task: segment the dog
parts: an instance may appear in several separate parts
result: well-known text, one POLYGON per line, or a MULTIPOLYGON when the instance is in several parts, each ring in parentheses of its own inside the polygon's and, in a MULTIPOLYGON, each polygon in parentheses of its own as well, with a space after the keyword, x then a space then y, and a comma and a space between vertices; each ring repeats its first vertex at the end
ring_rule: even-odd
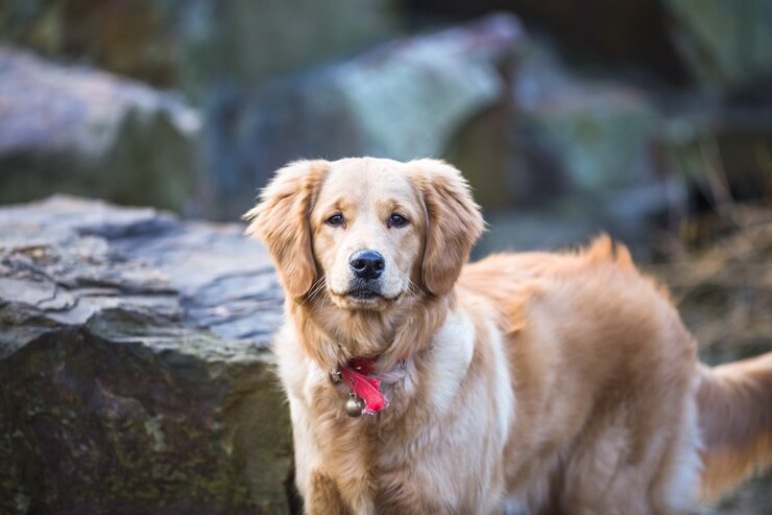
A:
POLYGON ((540 514, 685 514, 699 499, 713 498, 772 460, 772 353, 712 369, 696 361, 696 343, 685 328, 664 287, 638 272, 627 249, 603 235, 580 252, 498 254, 467 265, 471 247, 484 230, 484 221, 459 170, 441 161, 425 159, 404 163, 378 158, 350 158, 331 162, 320 160, 295 162, 278 171, 247 215, 248 233, 265 241, 286 295, 286 318, 274 341, 278 375, 289 401, 293 432, 297 486, 307 514, 462 514, 517 513, 540 514))

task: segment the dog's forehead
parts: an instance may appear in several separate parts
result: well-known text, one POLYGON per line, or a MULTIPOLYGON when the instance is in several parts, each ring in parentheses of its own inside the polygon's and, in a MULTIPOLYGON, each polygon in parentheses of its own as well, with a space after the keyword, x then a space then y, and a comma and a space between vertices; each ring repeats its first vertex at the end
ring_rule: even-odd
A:
POLYGON ((385 199, 403 199, 407 201, 415 200, 417 196, 407 168, 404 163, 383 159, 347 159, 332 163, 321 191, 321 198, 330 200, 340 197, 344 197, 350 201, 370 204, 385 199))

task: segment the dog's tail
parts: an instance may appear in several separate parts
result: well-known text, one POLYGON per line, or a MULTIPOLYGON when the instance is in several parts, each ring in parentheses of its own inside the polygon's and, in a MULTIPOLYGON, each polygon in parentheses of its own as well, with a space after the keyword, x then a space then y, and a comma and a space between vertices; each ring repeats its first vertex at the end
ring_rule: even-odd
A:
POLYGON ((761 356, 712 368, 700 365, 700 382, 697 394, 700 426, 702 431, 704 468, 702 473, 701 486, 702 497, 706 500, 714 500, 724 491, 737 484, 755 471, 772 463, 772 352, 761 356))

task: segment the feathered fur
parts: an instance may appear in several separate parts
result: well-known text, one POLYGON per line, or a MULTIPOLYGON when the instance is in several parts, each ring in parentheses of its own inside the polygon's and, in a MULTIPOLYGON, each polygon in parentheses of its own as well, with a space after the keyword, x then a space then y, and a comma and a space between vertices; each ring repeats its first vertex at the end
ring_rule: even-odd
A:
POLYGON ((265 240, 287 294, 287 320, 275 338, 279 375, 289 398, 295 446, 296 479, 307 513, 546 513, 661 514, 686 513, 700 490, 712 494, 739 480, 772 457, 772 355, 710 370, 696 362, 695 343, 684 327, 664 288, 638 273, 627 250, 603 236, 580 252, 501 254, 465 266, 471 247, 484 228, 480 212, 458 170, 433 159, 402 163, 378 158, 296 162, 279 171, 262 193, 259 204, 249 214, 249 232, 265 240), (376 416, 349 418, 342 408, 350 393, 345 385, 331 383, 328 374, 356 357, 373 358, 390 406, 376 416), (379 253, 385 263, 377 278, 362 279, 352 265, 352 255, 364 249, 379 253))

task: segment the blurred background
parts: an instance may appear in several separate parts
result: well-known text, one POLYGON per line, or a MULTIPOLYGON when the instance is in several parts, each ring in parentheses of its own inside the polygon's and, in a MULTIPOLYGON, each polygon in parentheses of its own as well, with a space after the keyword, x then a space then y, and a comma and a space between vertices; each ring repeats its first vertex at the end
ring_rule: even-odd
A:
MULTIPOLYGON (((235 222, 252 204, 256 194, 277 168, 294 159, 371 155, 404 160, 423 157, 445 158, 465 172, 491 226, 475 255, 506 249, 553 248, 580 243, 604 229, 631 246, 637 258, 672 287, 686 321, 703 345, 703 359, 714 361, 768 351, 772 325, 772 218, 769 201, 772 194, 772 2, 763 0, 330 0, 5 0, 0 3, 0 204, 21 203, 60 192, 170 210, 184 217, 235 222)), ((768 486, 759 490, 771 507, 768 486)))
POLYGON ((639 246, 635 251, 645 257, 652 228, 673 227, 685 214, 741 200, 769 198, 772 185, 772 3, 764 0, 609 0, 541 1, 335 0, 323 3, 305 0, 3 0, 0 9, 0 203, 28 201, 59 192, 98 197, 122 204, 158 206, 187 216, 236 221, 274 170, 292 159, 373 155, 405 160, 420 157, 445 157, 464 171, 493 228, 482 248, 552 246, 575 241, 602 228, 639 246))

